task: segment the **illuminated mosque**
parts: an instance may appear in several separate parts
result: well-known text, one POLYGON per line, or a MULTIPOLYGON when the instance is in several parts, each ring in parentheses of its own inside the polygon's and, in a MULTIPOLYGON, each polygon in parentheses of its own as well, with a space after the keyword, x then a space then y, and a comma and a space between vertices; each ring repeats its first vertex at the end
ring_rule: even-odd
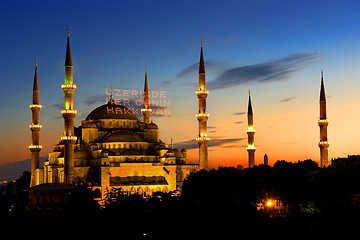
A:
POLYGON ((205 70, 202 46, 200 55, 199 72, 199 88, 196 92, 199 99, 199 112, 196 116, 199 122, 199 135, 196 139, 199 145, 199 164, 188 164, 187 159, 187 151, 183 149, 179 151, 173 147, 172 141, 170 146, 160 140, 159 127, 150 119, 151 111, 149 101, 149 93, 147 72, 145 68, 144 92, 143 97, 144 102, 142 110, 143 120, 139 120, 130 109, 115 103, 111 92, 110 100, 105 104, 98 107, 88 114, 85 120, 81 121, 81 126, 74 128, 74 119, 77 113, 74 107, 73 95, 76 89, 73 79, 73 65, 70 44, 69 29, 65 61, 65 83, 60 86, 65 95, 64 108, 61 112, 64 119, 64 135, 60 137, 60 142, 54 146, 43 166, 39 167, 39 153, 41 149, 39 134, 42 127, 39 121, 39 114, 41 107, 39 100, 39 88, 37 68, 36 62, 33 90, 33 102, 30 106, 32 113, 32 122, 29 127, 32 133, 32 141, 29 147, 31 154, 31 165, 30 204, 36 205, 44 201, 56 201, 53 197, 56 191, 66 190, 79 181, 89 184, 94 191, 95 198, 100 202, 109 191, 118 190, 125 194, 139 194, 143 196, 150 196, 155 192, 167 192, 180 190, 184 180, 190 173, 202 169, 208 169, 207 147, 209 140, 207 133, 207 124, 208 114, 206 110, 206 98, 208 94, 205 84, 205 70))
MULTIPOLYGON (((148 81, 146 68, 145 74, 142 115, 142 121, 128 108, 115 102, 111 91, 110 98, 107 103, 94 109, 81 123, 80 127, 74 127, 74 119, 77 113, 74 107, 73 95, 76 89, 73 79, 73 65, 70 44, 69 30, 68 29, 67 45, 65 61, 65 82, 61 86, 64 96, 64 109, 60 111, 64 119, 64 134, 50 153, 43 167, 39 167, 39 154, 42 148, 40 141, 40 131, 42 127, 39 120, 39 113, 42 107, 39 101, 39 87, 37 67, 36 61, 33 89, 33 102, 30 106, 32 113, 32 122, 29 126, 32 133, 32 140, 29 149, 31 153, 31 178, 29 195, 30 203, 33 207, 48 201, 55 201, 54 196, 62 199, 74 186, 75 182, 84 182, 90 185, 94 192, 95 199, 101 202, 107 194, 115 190, 127 194, 139 194, 143 196, 150 196, 155 192, 167 192, 181 190, 185 178, 192 172, 208 169, 208 146, 210 139, 207 133, 207 122, 209 115, 206 109, 206 100, 209 93, 206 88, 204 59, 202 41, 201 46, 199 66, 199 84, 196 93, 198 100, 198 112, 196 116, 198 121, 199 131, 196 140, 199 146, 199 163, 191 164, 187 162, 187 150, 176 150, 171 142, 170 146, 160 140, 159 127, 149 119, 152 112, 150 107, 148 81)), ((323 72, 321 72, 320 107, 320 116, 318 123, 320 130, 320 140, 318 144, 320 151, 320 166, 325 167, 329 165, 328 158, 328 146, 327 131, 328 121, 326 115, 326 101, 323 77, 323 72)), ((248 109, 248 127, 246 131, 248 138, 248 144, 247 148, 249 168, 255 167, 255 143, 254 139, 255 131, 253 121, 253 112, 249 90, 248 109)), ((268 158, 265 153, 264 164, 268 165, 268 158)))

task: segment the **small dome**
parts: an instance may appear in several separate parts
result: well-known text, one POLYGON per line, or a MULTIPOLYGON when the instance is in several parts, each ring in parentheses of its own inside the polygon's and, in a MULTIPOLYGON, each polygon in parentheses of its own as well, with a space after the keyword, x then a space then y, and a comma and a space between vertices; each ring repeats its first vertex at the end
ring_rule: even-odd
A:
POLYGON ((120 130, 113 133, 109 136, 106 138, 104 142, 143 142, 143 140, 140 136, 135 133, 131 131, 125 130, 120 130))
POLYGON ((107 104, 100 106, 95 109, 87 116, 86 120, 90 120, 109 119, 124 119, 139 120, 136 116, 130 109, 125 107, 121 105, 116 104, 110 101, 107 104))
POLYGON ((140 151, 133 149, 129 149, 125 150, 122 154, 123 155, 143 155, 140 151))
POLYGON ((181 153, 185 152, 186 154, 187 150, 185 149, 181 149, 180 153, 181 151, 181 153))
POLYGON ((158 129, 158 127, 155 123, 151 122, 151 123, 146 125, 146 128, 149 129, 158 129))
POLYGON ((169 149, 165 155, 166 157, 169 153, 170 156, 170 154, 174 154, 174 156, 178 158, 182 158, 183 156, 182 154, 179 150, 175 149, 171 149, 173 148, 169 149))

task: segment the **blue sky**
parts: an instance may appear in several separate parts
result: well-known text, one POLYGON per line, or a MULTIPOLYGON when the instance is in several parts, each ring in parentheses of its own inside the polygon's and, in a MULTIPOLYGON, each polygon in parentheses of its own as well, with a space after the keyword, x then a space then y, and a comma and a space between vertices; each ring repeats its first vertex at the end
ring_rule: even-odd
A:
MULTIPOLYGON (((316 120, 320 70, 324 69, 327 92, 330 97, 329 115, 335 120, 331 136, 342 141, 345 137, 339 127, 345 124, 340 116, 341 107, 350 102, 359 105, 358 91, 360 75, 358 68, 360 61, 360 1, 334 1, 309 0, 299 1, 258 0, 252 1, 224 1, 7 1, 0 4, 0 27, 1 31, 0 48, 1 83, 0 100, 2 131, 1 141, 0 164, 23 160, 31 156, 26 147, 31 139, 28 125, 31 119, 30 102, 35 58, 38 59, 41 111, 40 120, 44 127, 41 133, 41 141, 47 141, 41 154, 45 155, 58 140, 62 130, 62 121, 58 106, 62 104, 63 94, 60 88, 64 77, 64 62, 66 42, 66 28, 70 28, 71 43, 74 65, 74 79, 78 86, 75 96, 75 106, 78 110, 77 124, 96 106, 83 103, 90 98, 105 96, 105 87, 139 89, 143 87, 144 67, 148 68, 150 88, 166 90, 171 101, 174 118, 157 118, 164 142, 169 142, 171 136, 180 144, 188 141, 197 135, 197 124, 194 114, 197 110, 197 100, 194 93, 197 81, 197 73, 190 68, 199 61, 199 40, 203 38, 208 82, 228 75, 224 73, 235 72, 234 78, 223 79, 224 88, 211 90, 208 100, 210 116, 209 123, 216 139, 231 139, 244 138, 246 126, 244 115, 233 115, 246 110, 248 88, 252 88, 255 117, 255 127, 272 126, 274 133, 281 130, 276 128, 277 117, 284 113, 292 121, 298 121, 300 109, 304 118, 313 118, 314 125, 309 126, 312 146, 299 140, 291 140, 293 135, 302 135, 303 131, 283 134, 284 141, 295 143, 290 150, 304 149, 296 159, 291 159, 288 154, 281 155, 278 150, 269 155, 270 162, 282 157, 289 160, 317 158, 318 150, 316 143, 318 136, 316 120), (238 81, 237 74, 247 66, 254 68, 258 77, 246 75, 246 81, 238 81), (172 124, 182 122, 184 128, 180 133, 172 124), (260 81, 267 78, 268 74, 275 74, 271 81, 260 81), (295 56, 301 56, 294 62, 287 62, 295 56), (225 85, 228 80, 234 85, 225 85), (264 65, 268 71, 262 72, 264 65), (187 74, 178 76, 186 70, 187 74)), ((214 148, 211 166, 245 164, 246 152, 242 148, 245 143, 238 140, 239 154, 238 159, 225 164, 220 162, 219 156, 233 156, 234 152, 226 152, 233 147, 214 148)), ((259 156, 276 148, 269 139, 258 131, 255 137, 259 146, 259 156)), ((339 140, 339 147, 333 146, 332 157, 355 153, 356 145, 344 147, 339 140)), ((196 162, 196 152, 189 156, 196 162)))

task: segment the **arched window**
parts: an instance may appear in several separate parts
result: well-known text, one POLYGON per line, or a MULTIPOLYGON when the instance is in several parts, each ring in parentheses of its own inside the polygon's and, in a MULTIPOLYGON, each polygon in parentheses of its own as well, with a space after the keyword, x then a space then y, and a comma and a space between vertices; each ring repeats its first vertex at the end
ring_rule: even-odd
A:
POLYGON ((137 194, 138 194, 142 196, 143 194, 143 190, 140 186, 137 190, 137 194))
POLYGON ((94 190, 93 193, 94 198, 101 198, 101 192, 99 188, 98 188, 94 190))
POLYGON ((151 193, 149 187, 146 187, 144 190, 144 196, 146 197, 150 196, 151 193))

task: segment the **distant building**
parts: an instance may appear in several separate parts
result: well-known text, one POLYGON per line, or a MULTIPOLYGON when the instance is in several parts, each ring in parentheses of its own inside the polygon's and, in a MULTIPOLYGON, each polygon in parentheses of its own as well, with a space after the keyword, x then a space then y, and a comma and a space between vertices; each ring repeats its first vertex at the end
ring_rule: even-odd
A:
POLYGON ((243 170, 245 168, 241 165, 237 165, 237 169, 239 170, 243 170))
POLYGON ((266 153, 264 156, 264 165, 267 166, 268 166, 268 156, 266 153))
POLYGON ((360 166, 360 155, 348 155, 348 157, 338 158, 334 159, 336 158, 331 159, 331 166, 336 167, 349 167, 360 166))

